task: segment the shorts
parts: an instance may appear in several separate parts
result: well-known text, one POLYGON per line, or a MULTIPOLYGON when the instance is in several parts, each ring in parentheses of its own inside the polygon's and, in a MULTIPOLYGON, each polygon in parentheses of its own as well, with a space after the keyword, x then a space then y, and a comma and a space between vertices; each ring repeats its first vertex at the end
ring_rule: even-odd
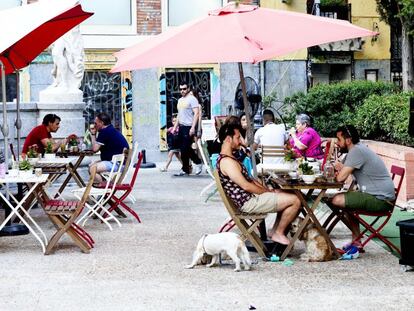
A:
POLYGON ((351 192, 344 193, 345 197, 345 207, 351 210, 359 210, 373 212, 385 211, 390 210, 393 206, 389 201, 381 200, 370 194, 357 191, 349 191, 351 192))
MULTIPOLYGON (((101 161, 100 163, 104 164, 106 169, 106 171, 110 172, 113 169, 111 168, 115 165, 110 161, 101 161)), ((118 164, 116 164, 114 168, 114 172, 118 170, 118 164)))
POLYGON ((271 192, 266 192, 259 195, 255 195, 250 199, 241 207, 241 212, 249 214, 257 214, 274 213, 279 211, 277 198, 278 194, 271 192))

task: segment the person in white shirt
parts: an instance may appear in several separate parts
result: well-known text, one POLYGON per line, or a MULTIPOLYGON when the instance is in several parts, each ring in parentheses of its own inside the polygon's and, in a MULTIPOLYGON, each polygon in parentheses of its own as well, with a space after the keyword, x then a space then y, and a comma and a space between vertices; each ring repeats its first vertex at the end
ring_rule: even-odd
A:
MULTIPOLYGON (((273 112, 267 109, 263 113, 263 122, 264 126, 256 131, 254 138, 254 142, 253 147, 256 151, 260 145, 269 146, 284 146, 286 139, 286 129, 284 124, 275 124, 275 118, 273 112)), ((279 158, 272 158, 268 159, 264 159, 269 163, 283 163, 283 158, 277 159, 279 158)))

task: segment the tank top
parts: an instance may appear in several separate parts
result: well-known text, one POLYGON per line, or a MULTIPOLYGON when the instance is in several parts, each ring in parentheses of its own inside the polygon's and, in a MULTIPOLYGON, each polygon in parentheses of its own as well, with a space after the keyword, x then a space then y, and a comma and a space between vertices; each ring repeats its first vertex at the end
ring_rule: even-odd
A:
POLYGON ((237 184, 230 179, 229 177, 224 175, 221 171, 220 167, 220 163, 223 158, 227 157, 232 159, 238 163, 240 167, 242 175, 249 181, 251 180, 246 169, 236 158, 226 155, 220 154, 217 163, 217 168, 220 180, 221 183, 226 194, 232 201, 240 212, 241 207, 251 198, 252 198, 253 194, 246 191, 237 184))

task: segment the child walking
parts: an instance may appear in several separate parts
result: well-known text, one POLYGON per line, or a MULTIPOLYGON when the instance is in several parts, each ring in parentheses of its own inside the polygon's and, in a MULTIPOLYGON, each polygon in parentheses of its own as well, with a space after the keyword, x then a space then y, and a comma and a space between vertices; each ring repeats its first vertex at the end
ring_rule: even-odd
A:
POLYGON ((173 156, 175 155, 178 160, 182 163, 181 159, 179 142, 178 139, 178 135, 179 127, 178 125, 175 132, 173 131, 175 123, 178 122, 176 114, 175 116, 174 114, 172 120, 173 126, 167 129, 167 134, 168 154, 168 158, 165 167, 160 169, 163 173, 167 171, 169 166, 172 161, 173 156))

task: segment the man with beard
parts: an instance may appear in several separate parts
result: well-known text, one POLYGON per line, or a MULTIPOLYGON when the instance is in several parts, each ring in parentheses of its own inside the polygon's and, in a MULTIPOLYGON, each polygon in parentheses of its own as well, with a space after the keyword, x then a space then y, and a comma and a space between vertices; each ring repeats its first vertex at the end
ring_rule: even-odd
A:
MULTIPOLYGON (((338 140, 337 144, 343 153, 348 153, 342 162, 337 161, 335 164, 336 178, 338 182, 343 182, 352 174, 356 180, 358 187, 358 191, 352 191, 335 195, 332 199, 330 207, 347 210, 382 211, 392 209, 392 202, 395 198, 394 184, 384 163, 378 155, 371 150, 365 145, 360 142, 359 134, 354 126, 350 125, 345 125, 338 129, 336 135, 338 140)), ((353 241, 360 233, 358 222, 351 214, 345 213, 346 217, 346 224, 352 232, 353 241)), ((355 244, 361 243, 357 240, 355 244)))

